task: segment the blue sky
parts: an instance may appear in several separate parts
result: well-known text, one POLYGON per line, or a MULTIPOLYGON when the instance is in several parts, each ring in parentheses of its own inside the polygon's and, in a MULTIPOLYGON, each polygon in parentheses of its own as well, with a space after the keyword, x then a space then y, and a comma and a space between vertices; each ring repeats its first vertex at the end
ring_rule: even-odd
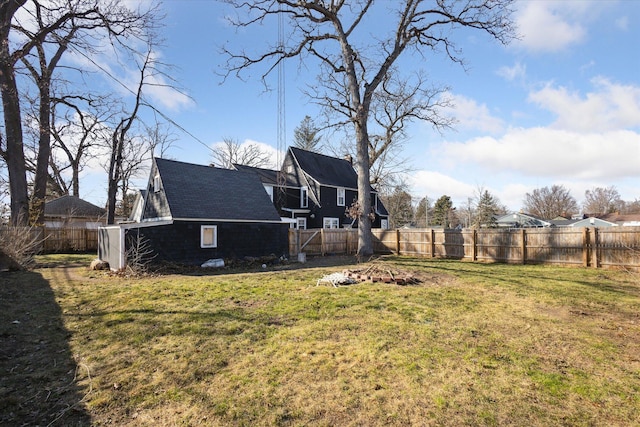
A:
MULTIPOLYGON (((423 68, 435 85, 448 85, 455 107, 446 112, 457 119, 455 130, 438 133, 425 123, 413 123, 404 147, 411 171, 405 177, 416 200, 427 195, 432 201, 446 194, 460 207, 481 187, 487 189, 511 210, 520 210, 525 194, 536 188, 560 184, 568 188, 580 204, 587 189, 615 185, 624 200, 640 199, 640 26, 640 2, 630 0, 612 1, 517 1, 515 16, 520 39, 505 47, 478 32, 461 32, 457 37, 467 65, 464 69, 441 55, 429 56, 421 62, 414 57, 403 58, 403 67, 423 68)), ((146 94, 157 107, 196 138, 176 130, 178 139, 169 153, 170 158, 201 164, 211 163, 211 147, 226 137, 260 144, 274 152, 277 144, 277 96, 275 91, 265 92, 259 77, 262 70, 257 68, 241 80, 229 77, 224 83, 218 74, 224 61, 219 48, 224 43, 257 51, 277 38, 276 28, 264 27, 238 33, 223 20, 228 11, 225 5, 212 0, 167 0, 163 5, 166 14, 165 43, 156 53, 164 61, 176 65, 175 77, 190 98, 166 90, 146 94)), ((318 117, 319 109, 301 94, 307 83, 316 80, 315 70, 292 62, 286 65, 285 107, 286 136, 289 143, 293 138, 293 130, 305 116, 318 117)), ((99 205, 106 200, 106 184, 80 189, 83 197, 99 205)), ((98 171, 86 180, 99 178, 98 171)), ((275 86, 276 74, 268 81, 275 86)))

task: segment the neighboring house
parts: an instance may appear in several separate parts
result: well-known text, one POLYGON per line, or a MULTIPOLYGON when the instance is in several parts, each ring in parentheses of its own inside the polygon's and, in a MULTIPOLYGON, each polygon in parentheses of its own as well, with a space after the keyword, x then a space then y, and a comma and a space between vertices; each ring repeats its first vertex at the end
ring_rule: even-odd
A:
POLYGON ((45 226, 51 228, 73 228, 96 229, 105 224, 107 211, 91 203, 72 195, 65 195, 45 203, 44 214, 45 226))
POLYGON ((554 220, 550 221, 553 227, 565 228, 569 227, 573 228, 592 227, 606 227, 617 226, 617 224, 597 218, 593 217, 588 217, 581 219, 576 219, 554 220))
POLYGON ((552 227, 552 222, 544 220, 533 215, 520 212, 521 213, 515 213, 503 215, 496 218, 496 223, 499 228, 531 228, 552 227))
POLYGON ((134 209, 134 222, 100 228, 99 258, 108 262, 113 270, 125 267, 126 253, 136 241, 144 242, 156 257, 154 260, 199 265, 210 259, 255 257, 272 255, 288 257, 288 225, 282 222, 275 208, 257 176, 253 173, 218 168, 157 158, 153 162, 147 187, 141 194, 134 209))
MULTIPOLYGON (((333 157, 300 149, 295 147, 289 147, 280 171, 248 167, 241 165, 234 165, 237 170, 254 172, 258 175, 283 220, 298 228, 346 228, 357 227, 357 222, 346 215, 346 211, 357 199, 358 192, 357 175, 350 160, 333 157)), ((372 228, 388 228, 388 213, 375 190, 370 186, 371 205, 374 216, 372 228)))
POLYGON ((640 214, 630 214, 610 213, 612 214, 599 215, 598 218, 602 220, 614 223, 620 226, 636 226, 634 227, 640 226, 640 214))

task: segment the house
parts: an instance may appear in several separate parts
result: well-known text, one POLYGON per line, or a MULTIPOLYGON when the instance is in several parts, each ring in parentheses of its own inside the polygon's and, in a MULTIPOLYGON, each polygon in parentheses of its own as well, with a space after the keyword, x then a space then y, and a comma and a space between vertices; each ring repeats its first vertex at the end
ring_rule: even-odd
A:
POLYGON ((553 227, 565 228, 569 227, 573 228, 592 227, 608 227, 617 226, 617 224, 594 217, 584 217, 586 218, 578 219, 552 220, 550 221, 553 227))
POLYGON ((282 222, 278 213, 256 174, 187 163, 159 158, 154 158, 147 186, 134 208, 138 213, 132 222, 100 228, 99 241, 99 258, 110 263, 112 270, 125 267, 127 251, 138 242, 144 242, 157 261, 164 261, 186 264, 200 265, 210 259, 256 257, 272 255, 288 257, 288 224, 282 222))
POLYGON ((552 223, 530 214, 520 212, 518 213, 514 213, 498 216, 496 219, 497 226, 501 228, 532 228, 551 227, 552 223))
POLYGON ((70 195, 65 195, 45 203, 44 212, 44 218, 45 226, 51 228, 73 228, 96 229, 106 223, 106 219, 107 211, 103 208, 99 207, 76 196, 70 195))
MULTIPOLYGON (((239 165, 233 165, 239 170, 255 173, 260 179, 283 220, 300 229, 315 228, 346 228, 357 227, 356 221, 346 215, 346 211, 358 198, 357 174, 350 159, 342 159, 308 151, 295 147, 289 147, 280 171, 262 169, 239 165)), ((388 212, 379 198, 376 190, 369 187, 373 217, 372 228, 388 228, 388 212)))
POLYGON ((632 214, 621 214, 617 212, 612 214, 599 215, 598 218, 602 220, 614 223, 620 226, 640 226, 640 213, 632 214))

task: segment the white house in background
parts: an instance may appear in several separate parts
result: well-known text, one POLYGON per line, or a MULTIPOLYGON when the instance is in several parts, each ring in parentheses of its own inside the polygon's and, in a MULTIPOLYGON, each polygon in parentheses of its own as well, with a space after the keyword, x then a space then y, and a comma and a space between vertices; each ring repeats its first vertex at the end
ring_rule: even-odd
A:
POLYGON ((519 212, 520 213, 512 213, 496 217, 496 223, 499 228, 538 228, 551 227, 552 225, 551 221, 544 220, 531 214, 519 212))

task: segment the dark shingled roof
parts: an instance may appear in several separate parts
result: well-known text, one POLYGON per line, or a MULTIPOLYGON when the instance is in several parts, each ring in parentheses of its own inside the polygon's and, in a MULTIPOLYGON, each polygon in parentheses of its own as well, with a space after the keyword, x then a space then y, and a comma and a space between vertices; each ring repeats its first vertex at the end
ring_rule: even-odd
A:
POLYGON ((305 172, 322 185, 357 189, 357 174, 351 163, 347 160, 328 156, 300 149, 296 147, 290 147, 289 150, 297 161, 299 165, 305 172))
MULTIPOLYGON (((232 164, 237 170, 247 172, 251 172, 257 174, 261 181, 266 184, 273 185, 277 185, 277 175, 279 171, 270 169, 261 168, 238 164, 232 164)), ((282 175, 286 181, 284 186, 291 187, 299 187, 302 185, 300 183, 293 179, 293 177, 285 174, 282 175)))
POLYGON ((161 179, 163 189, 173 218, 196 219, 216 219, 258 221, 280 221, 279 215, 256 174, 187 163, 171 160, 156 158, 155 160, 161 179))
POLYGON ((94 218, 98 218, 106 215, 106 210, 90 203, 75 196, 70 195, 66 195, 45 203, 44 214, 50 217, 58 217, 62 216, 71 217, 94 218))

